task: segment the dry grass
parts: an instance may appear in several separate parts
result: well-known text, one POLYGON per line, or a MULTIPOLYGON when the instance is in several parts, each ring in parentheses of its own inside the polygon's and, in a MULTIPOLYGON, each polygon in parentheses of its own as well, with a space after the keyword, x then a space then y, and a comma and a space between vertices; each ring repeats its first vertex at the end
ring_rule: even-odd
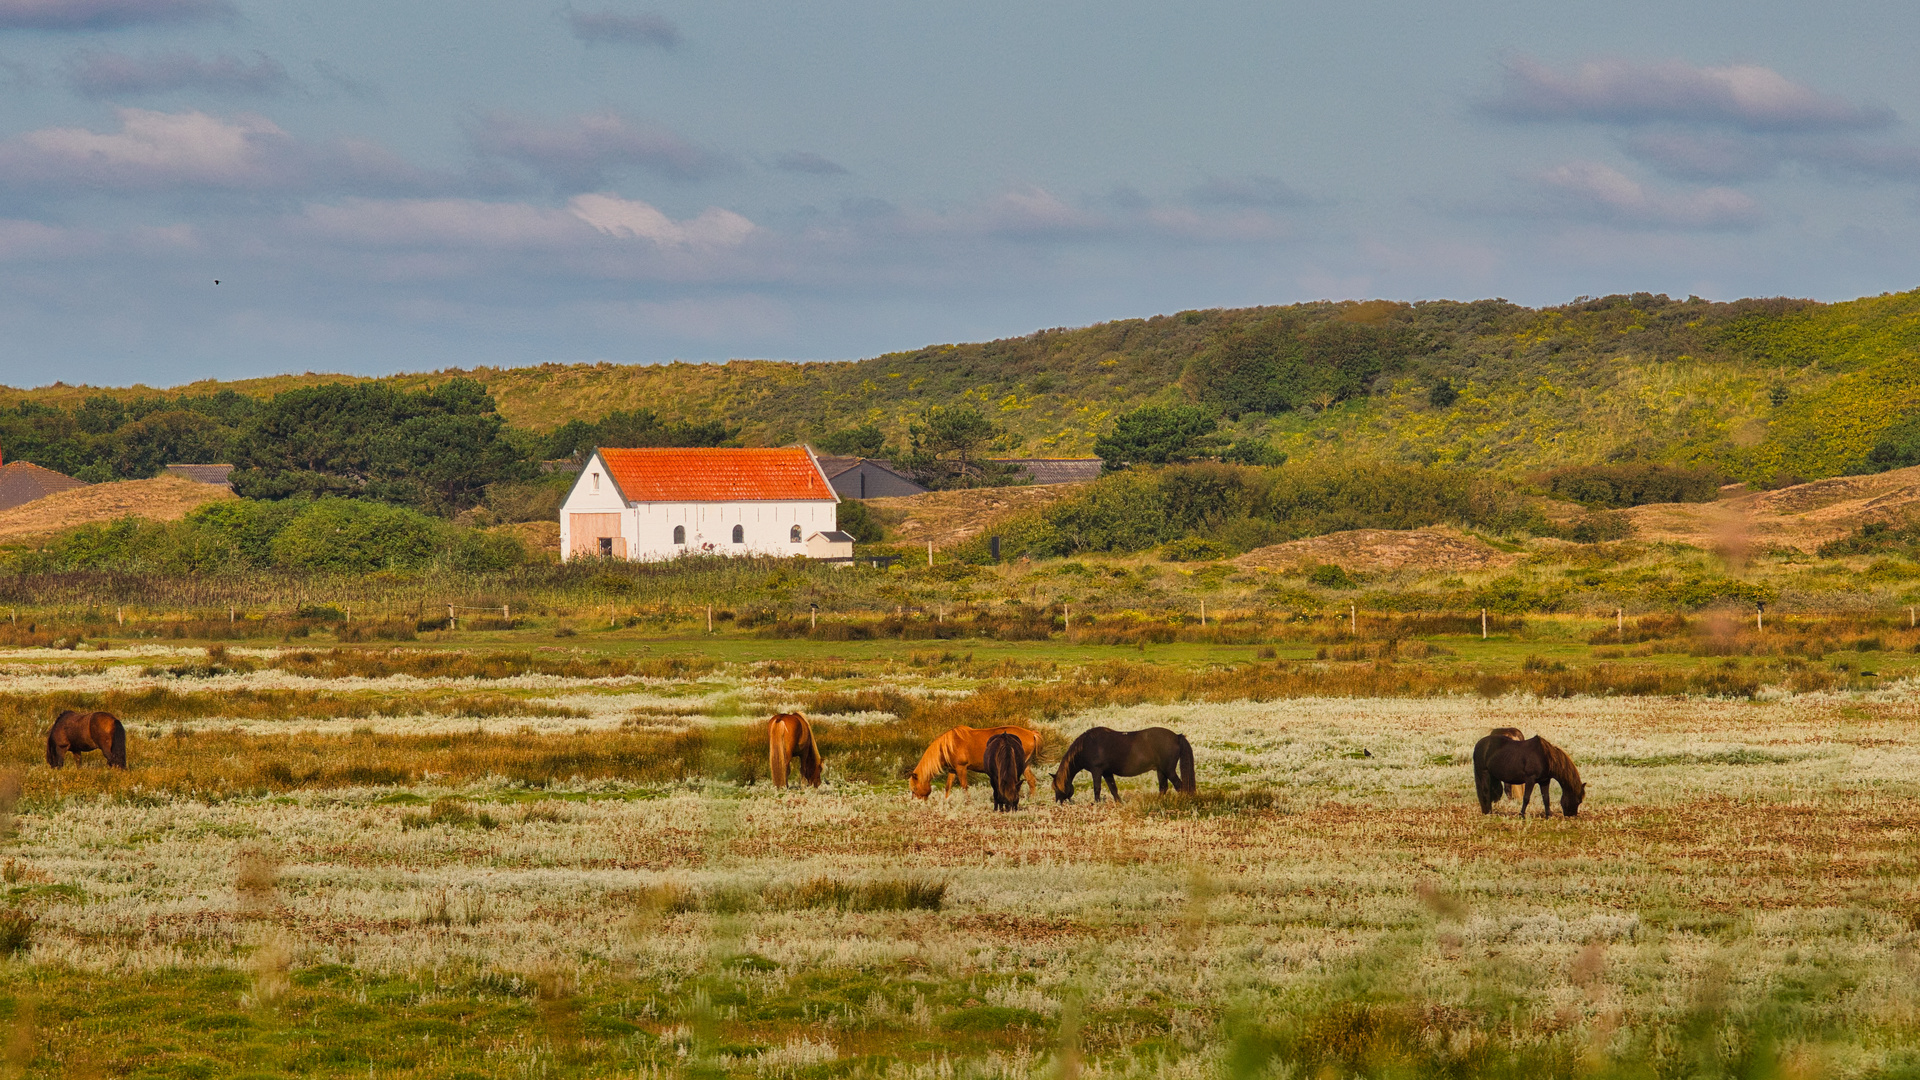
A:
POLYGON ((1017 516, 1055 504, 1077 494, 1084 484, 1055 484, 931 492, 920 495, 866 500, 888 531, 889 542, 923 547, 929 540, 941 551, 989 531, 996 525, 1017 516))
POLYGON ((50 535, 75 526, 132 516, 161 521, 181 520, 190 511, 206 503, 236 497, 225 488, 170 475, 150 479, 96 484, 51 495, 0 513, 0 541, 20 541, 50 535))
POLYGON ((1416 530, 1351 530, 1259 548, 1232 560, 1240 567, 1291 570, 1316 564, 1332 564, 1349 571, 1405 570, 1475 571, 1510 567, 1521 561, 1523 555, 1499 550, 1481 540, 1450 530, 1436 528, 1416 530))

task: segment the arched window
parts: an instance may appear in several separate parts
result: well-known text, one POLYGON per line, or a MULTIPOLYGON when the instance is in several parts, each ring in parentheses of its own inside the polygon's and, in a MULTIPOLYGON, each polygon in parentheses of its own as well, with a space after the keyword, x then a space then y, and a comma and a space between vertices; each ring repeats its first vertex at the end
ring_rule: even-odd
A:
POLYGON ((736 544, 744 543, 744 529, 743 525, 736 524, 733 528, 732 533, 732 542, 736 544))
POLYGON ((800 527, 796 524, 790 528, 790 541, 793 543, 802 543, 802 536, 800 527))
POLYGON ((673 543, 676 545, 683 545, 686 543, 684 526, 676 525, 673 530, 673 543))

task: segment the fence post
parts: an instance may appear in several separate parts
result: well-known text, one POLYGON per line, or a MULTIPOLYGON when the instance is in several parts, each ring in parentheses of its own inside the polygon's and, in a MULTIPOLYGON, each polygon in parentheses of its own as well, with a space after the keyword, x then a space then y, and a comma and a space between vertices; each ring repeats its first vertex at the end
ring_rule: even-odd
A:
POLYGON ((1624 638, 1624 625, 1623 608, 1616 608, 1616 623, 1617 639, 1623 643, 1624 638))
POLYGON ((503 620, 510 620, 509 604, 502 604, 502 616, 503 620))
POLYGON ((1764 632, 1764 603, 1757 603, 1756 618, 1756 629, 1757 633, 1764 632))
POLYGON ((116 618, 118 625, 124 627, 124 615, 122 606, 116 606, 116 618))
POLYGON ((1071 624, 1070 605, 1063 604, 1064 632, 1070 634, 1071 624))
POLYGON ((450 603, 448 606, 448 631, 456 630, 457 625, 454 605, 450 603))
POLYGON ((810 631, 817 629, 817 617, 818 605, 813 603, 810 607, 810 631))
POLYGON ((1351 603, 1350 620, 1350 629, 1351 635, 1357 638, 1357 601, 1351 603))
POLYGON ((1206 625, 1207 621, 1206 607, 1206 603, 1203 599, 1200 603, 1200 619, 1203 629, 1206 625))
POLYGON ((706 605, 707 627, 707 632, 711 633, 713 629, 713 622, 712 605, 710 603, 706 605))
POLYGON ((930 539, 927 543, 927 554, 929 567, 934 566, 934 558, 933 543, 930 539))
POLYGON ((232 628, 235 623, 235 606, 232 604, 229 605, 229 620, 230 628, 232 628))
POLYGON ((1484 606, 1481 613, 1481 624, 1483 641, 1488 639, 1488 625, 1487 610, 1484 606))

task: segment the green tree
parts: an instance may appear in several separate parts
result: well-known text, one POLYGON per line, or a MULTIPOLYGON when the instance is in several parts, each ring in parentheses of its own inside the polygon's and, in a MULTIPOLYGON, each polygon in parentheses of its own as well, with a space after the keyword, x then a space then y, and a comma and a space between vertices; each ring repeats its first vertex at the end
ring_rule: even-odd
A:
POLYGON ((989 443, 1001 434, 1000 429, 977 408, 971 405, 929 406, 909 428, 909 448, 894 461, 929 487, 977 486, 1009 482, 1011 469, 990 467, 983 459, 983 452, 989 443))
POLYGON ((816 442, 820 450, 832 455, 853 456, 870 458, 881 457, 886 449, 885 433, 876 425, 870 423, 844 429, 823 436, 816 442))
POLYGON ((273 539, 271 546, 275 565, 287 569, 361 573, 385 569, 414 569, 431 562, 442 546, 444 524, 408 508, 371 502, 329 498, 306 505, 273 539))
POLYGON ((1210 440, 1218 425, 1213 416, 1200 407, 1188 405, 1163 406, 1147 405, 1120 416, 1109 434, 1096 441, 1094 450, 1109 469, 1119 469, 1136 464, 1166 464, 1204 456, 1213 446, 1210 440))
POLYGON ((504 435, 504 425, 484 387, 470 379, 455 379, 425 391, 406 393, 383 383, 335 384, 302 388, 279 394, 249 419, 235 442, 233 485, 237 493, 254 498, 323 497, 374 498, 447 514, 478 504, 487 485, 501 480, 530 478, 536 471, 522 449, 504 435))
POLYGON ((1920 465, 1920 414, 1902 419, 1884 431, 1867 454, 1864 472, 1875 473, 1920 465))

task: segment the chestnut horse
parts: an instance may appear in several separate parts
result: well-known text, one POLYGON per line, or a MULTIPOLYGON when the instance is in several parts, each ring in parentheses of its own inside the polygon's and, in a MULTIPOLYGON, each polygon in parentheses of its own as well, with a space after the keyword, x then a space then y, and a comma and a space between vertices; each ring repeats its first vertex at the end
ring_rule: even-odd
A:
POLYGON ((1576 816, 1585 794, 1585 786, 1572 759, 1561 749, 1539 736, 1524 740, 1513 739, 1503 734, 1490 734, 1477 744, 1475 750, 1475 783, 1483 813, 1490 813, 1500 785, 1523 784, 1520 815, 1524 819, 1535 786, 1540 787, 1543 816, 1550 817, 1549 783, 1557 780, 1561 788, 1561 805, 1565 816, 1576 816))
POLYGON ((1052 782, 1057 802, 1070 802, 1074 794, 1073 778, 1084 769, 1091 774, 1095 802, 1100 801, 1103 778, 1114 799, 1119 800, 1115 776, 1132 777, 1151 770, 1156 773, 1161 794, 1171 786, 1181 793, 1192 794, 1197 790, 1193 752, 1187 738, 1166 728, 1156 727, 1125 733, 1104 727, 1094 727, 1078 736, 1063 755, 1052 782))
POLYGON ((801 713, 782 713, 771 717, 768 723, 769 769, 771 780, 776 788, 785 789, 788 785, 789 762, 798 762, 800 774, 808 785, 817 787, 821 784, 823 765, 810 725, 801 713))
POLYGON ((993 806, 996 811, 1018 811, 1022 776, 1027 770, 1027 755, 1018 737, 1010 733, 1000 733, 988 740, 984 753, 985 770, 993 788, 993 806))
POLYGON ((80 712, 68 710, 62 712, 48 731, 46 738, 46 760, 51 767, 58 768, 63 765, 65 753, 73 753, 78 767, 80 753, 98 750, 104 752, 106 765, 126 769, 126 739, 124 727, 118 718, 106 712, 80 712))
POLYGON ((1025 752, 1028 765, 1023 771, 1030 792, 1037 789, 1037 782, 1030 767, 1039 746, 1040 736, 1035 732, 1024 727, 1006 726, 984 729, 958 726, 945 733, 931 743, 915 767, 905 774, 914 796, 925 799, 930 796, 934 777, 942 771, 948 772, 946 793, 949 797, 956 777, 965 793, 968 788, 969 771, 985 772, 985 745, 993 736, 1004 733, 1016 736, 1025 752))

